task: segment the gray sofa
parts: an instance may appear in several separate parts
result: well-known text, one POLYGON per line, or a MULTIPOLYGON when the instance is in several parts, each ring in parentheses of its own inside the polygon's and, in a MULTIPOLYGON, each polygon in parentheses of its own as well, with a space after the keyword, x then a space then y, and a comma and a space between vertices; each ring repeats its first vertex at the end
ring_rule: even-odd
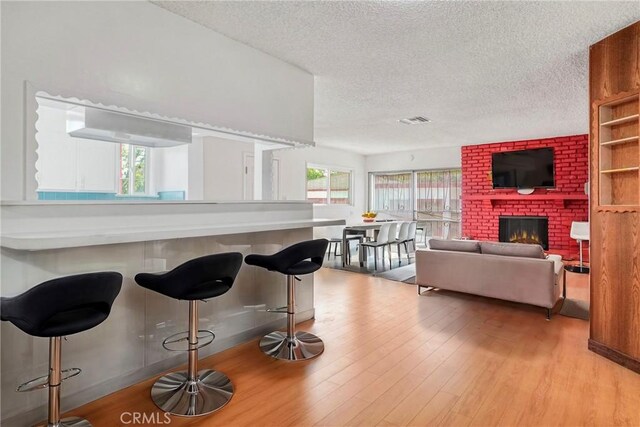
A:
POLYGON ((542 246, 516 243, 502 243, 466 240, 452 240, 430 239, 428 249, 421 249, 416 252, 416 281, 419 295, 423 288, 436 288, 484 296, 547 308, 547 319, 551 318, 551 310, 561 297, 563 287, 562 260, 559 255, 545 255, 542 246))

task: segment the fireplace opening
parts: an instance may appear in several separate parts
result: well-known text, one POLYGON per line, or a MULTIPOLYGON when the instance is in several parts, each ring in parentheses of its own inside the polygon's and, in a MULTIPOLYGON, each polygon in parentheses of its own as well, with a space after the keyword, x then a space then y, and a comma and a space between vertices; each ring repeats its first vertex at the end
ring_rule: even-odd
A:
POLYGON ((505 242, 538 244, 548 251, 548 217, 514 216, 501 216, 499 219, 499 242, 505 242))

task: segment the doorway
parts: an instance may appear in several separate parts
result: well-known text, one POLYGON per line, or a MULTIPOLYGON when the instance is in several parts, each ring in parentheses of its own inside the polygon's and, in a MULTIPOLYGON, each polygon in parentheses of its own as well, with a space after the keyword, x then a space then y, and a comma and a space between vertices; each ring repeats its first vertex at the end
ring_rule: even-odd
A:
MULTIPOLYGON (((255 159, 253 153, 247 152, 243 152, 243 200, 254 200, 254 183, 255 159)), ((272 161, 272 200, 280 200, 279 187, 280 182, 279 165, 279 159, 273 158, 272 161)))

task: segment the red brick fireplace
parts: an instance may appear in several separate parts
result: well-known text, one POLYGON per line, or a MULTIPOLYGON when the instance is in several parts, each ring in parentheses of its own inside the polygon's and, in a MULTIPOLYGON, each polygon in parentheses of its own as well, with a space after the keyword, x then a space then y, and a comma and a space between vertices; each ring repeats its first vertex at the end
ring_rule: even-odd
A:
POLYGON ((569 235, 572 221, 588 221, 588 201, 584 191, 584 186, 588 179, 588 135, 583 135, 467 146, 462 147, 462 235, 476 239, 498 241, 499 218, 509 216, 548 217, 548 243, 550 252, 559 253, 568 258, 576 258, 578 253, 578 245, 569 235), (491 177, 491 155, 495 152, 530 149, 548 147, 554 148, 555 189, 536 189, 532 195, 520 195, 513 189, 493 189, 491 177))

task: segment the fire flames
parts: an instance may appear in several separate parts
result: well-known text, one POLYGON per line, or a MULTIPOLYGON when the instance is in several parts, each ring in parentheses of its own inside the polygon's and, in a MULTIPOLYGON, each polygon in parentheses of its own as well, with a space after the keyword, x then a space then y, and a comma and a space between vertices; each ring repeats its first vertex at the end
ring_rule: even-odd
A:
POLYGON ((515 232, 509 237, 509 241, 515 243, 525 243, 542 244, 541 240, 538 234, 534 232, 530 233, 524 229, 523 231, 519 231, 515 232))

